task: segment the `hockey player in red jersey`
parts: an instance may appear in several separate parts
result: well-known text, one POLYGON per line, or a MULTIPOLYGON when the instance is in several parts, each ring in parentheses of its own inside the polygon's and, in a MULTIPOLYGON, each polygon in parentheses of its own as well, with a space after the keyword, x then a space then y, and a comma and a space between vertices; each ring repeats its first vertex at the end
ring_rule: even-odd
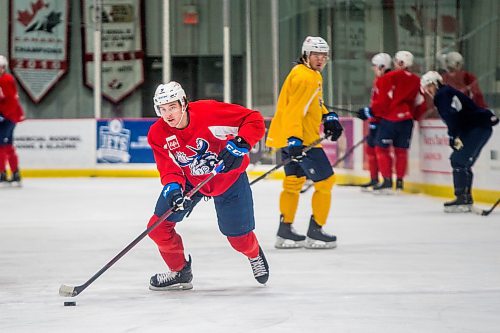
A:
POLYGON ((447 72, 443 73, 442 77, 445 84, 450 86, 460 91, 473 100, 478 107, 482 108, 488 108, 482 93, 479 87, 478 81, 475 75, 463 69, 464 60, 461 54, 453 51, 446 54, 445 57, 445 63, 447 72))
POLYGON ((7 59, 2 55, 0 55, 0 186, 11 183, 15 183, 20 184, 21 179, 18 164, 18 157, 13 142, 13 134, 16 124, 24 119, 23 111, 19 101, 15 80, 13 76, 6 72, 8 65, 7 59), (7 180, 6 167, 8 163, 12 176, 7 180))
POLYGON ((148 142, 152 148, 163 188, 157 201, 155 211, 147 226, 153 225, 164 212, 173 207, 174 213, 149 234, 158 247, 160 253, 171 272, 152 275, 150 282, 150 290, 192 289, 191 255, 186 262, 181 236, 176 233, 175 226, 187 216, 204 196, 213 197, 217 214, 219 230, 226 236, 231 246, 249 259, 255 279, 264 285, 269 276, 268 263, 253 231, 255 226, 252 194, 245 170, 249 163, 248 153, 252 146, 263 137, 265 130, 264 120, 260 113, 237 105, 208 100, 188 102, 184 91, 179 83, 173 81, 158 86, 154 96, 155 111, 160 118, 152 125, 148 134, 148 142), (219 161, 223 161, 223 170, 188 200, 184 195, 208 177, 215 166, 219 161))
POLYGON ((413 55, 407 51, 398 51, 394 57, 395 69, 378 79, 379 93, 373 101, 371 107, 365 107, 359 111, 358 117, 363 120, 375 117, 381 118, 377 134, 375 150, 380 171, 384 179, 382 183, 374 187, 374 193, 391 193, 393 184, 392 177, 392 166, 393 162, 390 150, 391 145, 394 149, 396 178, 396 190, 403 190, 403 179, 405 175, 408 161, 408 154, 413 126, 413 119, 419 119, 426 110, 425 100, 420 91, 420 78, 408 70, 413 65, 413 55))
MULTIPOLYGON (((378 185, 379 181, 379 169, 375 151, 376 137, 380 120, 375 117, 371 117, 368 119, 369 123, 369 133, 367 139, 367 144, 365 148, 365 152, 368 160, 368 165, 370 173, 370 180, 368 183, 361 185, 363 190, 373 189, 373 187, 378 185)), ((379 88, 377 83, 382 76, 391 70, 391 66, 392 60, 390 55, 386 53, 378 53, 373 56, 371 60, 373 69, 375 76, 373 83, 371 99, 371 103, 376 100, 379 93, 379 88)), ((361 108, 358 112, 358 117, 364 119, 365 108, 361 108)))

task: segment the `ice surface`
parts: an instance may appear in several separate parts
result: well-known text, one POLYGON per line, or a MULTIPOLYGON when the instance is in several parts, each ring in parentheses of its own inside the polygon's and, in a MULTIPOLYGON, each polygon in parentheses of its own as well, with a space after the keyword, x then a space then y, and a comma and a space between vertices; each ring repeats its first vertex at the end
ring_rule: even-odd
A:
MULTIPOLYGON (((378 197, 353 187, 335 187, 330 218, 326 230, 338 236, 338 248, 333 250, 277 250, 273 247, 278 220, 278 199, 281 183, 275 180, 260 181, 253 186, 257 224, 256 233, 268 258, 271 274, 267 286, 260 286, 254 279, 247 259, 233 250, 218 230, 212 201, 201 203, 189 218, 177 226, 187 251, 193 256, 194 290, 181 292, 154 292, 148 290, 149 276, 166 269, 153 242, 147 237, 76 298, 64 298, 57 295, 60 284, 81 285, 145 229, 160 190, 159 180, 151 178, 79 178, 73 179, 26 179, 23 189, 0 189, 0 332, 326 332, 500 332, 500 212, 486 217, 469 214, 442 214, 442 200, 418 195, 407 195, 378 197), (63 301, 77 300, 77 307, 63 307, 63 301)), ((310 213, 311 191, 302 196, 294 228, 305 233, 310 213)))

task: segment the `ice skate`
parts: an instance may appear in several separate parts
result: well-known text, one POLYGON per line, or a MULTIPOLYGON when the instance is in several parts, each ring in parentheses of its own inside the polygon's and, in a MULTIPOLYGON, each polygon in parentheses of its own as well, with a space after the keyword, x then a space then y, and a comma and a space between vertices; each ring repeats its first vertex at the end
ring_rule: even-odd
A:
POLYGON ((305 243, 305 247, 309 249, 330 249, 336 247, 336 239, 337 239, 335 235, 331 235, 324 233, 321 226, 315 221, 313 216, 311 216, 309 227, 307 234, 307 238, 305 243))
POLYGON ((361 185, 360 186, 362 192, 372 192, 374 187, 378 185, 378 180, 374 179, 371 179, 369 182, 361 185))
POLYGON ((402 191, 403 193, 404 187, 404 183, 403 179, 397 179, 396 182, 396 187, 395 189, 397 194, 401 193, 402 191))
POLYGON ((178 272, 174 272, 160 273, 153 275, 150 280, 150 284, 149 289, 158 291, 167 290, 188 290, 194 288, 191 282, 193 277, 191 267, 191 256, 189 256, 189 259, 186 264, 182 270, 178 272))
POLYGON ((285 249, 300 248, 304 246, 304 242, 306 238, 305 236, 296 233, 291 223, 284 223, 284 219, 282 214, 280 217, 280 223, 279 228, 277 234, 277 239, 275 244, 275 248, 281 249, 285 249))
POLYGON ((384 181, 380 184, 374 187, 373 189, 373 193, 379 195, 390 195, 394 194, 393 190, 392 189, 392 180, 389 178, 384 178, 384 181))
POLYGON ((450 201, 444 203, 444 212, 449 213, 462 213, 471 212, 473 203, 472 201, 472 197, 465 194, 461 194, 463 195, 458 195, 455 200, 450 201))
POLYGON ((269 277, 269 267, 267 261, 263 252, 260 246, 259 247, 259 254, 257 257, 253 258, 249 258, 249 262, 250 262, 254 277, 259 283, 264 284, 266 283, 269 277))
POLYGON ((14 187, 20 187, 22 186, 20 173, 19 171, 15 171, 14 173, 13 171, 12 177, 9 181, 10 185, 14 187))
POLYGON ((8 181, 7 176, 5 172, 1 172, 3 173, 0 173, 0 188, 7 187, 11 186, 10 185, 10 182, 8 181))

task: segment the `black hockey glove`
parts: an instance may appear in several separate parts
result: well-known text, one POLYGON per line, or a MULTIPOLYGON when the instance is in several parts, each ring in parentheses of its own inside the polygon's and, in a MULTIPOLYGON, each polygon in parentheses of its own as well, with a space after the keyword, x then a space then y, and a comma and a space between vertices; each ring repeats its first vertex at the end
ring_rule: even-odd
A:
POLYGON ((175 183, 169 183, 165 185, 162 192, 162 196, 165 198, 168 205, 171 209, 172 207, 174 211, 188 210, 192 207, 192 200, 184 196, 180 184, 173 182, 175 183))
POLYGON ((225 148, 218 154, 218 159, 223 161, 223 168, 221 173, 225 173, 230 171, 236 169, 241 166, 244 156, 250 151, 251 147, 242 137, 238 136, 233 139, 228 141, 225 148))
POLYGON ((370 107, 364 107, 360 109, 359 108, 357 115, 358 118, 362 120, 366 120, 372 118, 373 118, 373 116, 372 111, 370 107))
POLYGON ((340 136, 342 135, 343 129, 343 128, 339 121, 337 113, 331 112, 323 116, 324 122, 324 131, 325 137, 329 138, 332 141, 337 141, 340 136))
POLYGON ((463 143, 459 137, 454 136, 450 136, 449 139, 449 144, 451 148, 455 151, 461 150, 463 147, 463 143))
POLYGON ((302 144, 302 140, 295 137, 292 137, 288 138, 288 149, 290 157, 293 161, 299 162, 305 155, 303 151, 304 146, 302 144))

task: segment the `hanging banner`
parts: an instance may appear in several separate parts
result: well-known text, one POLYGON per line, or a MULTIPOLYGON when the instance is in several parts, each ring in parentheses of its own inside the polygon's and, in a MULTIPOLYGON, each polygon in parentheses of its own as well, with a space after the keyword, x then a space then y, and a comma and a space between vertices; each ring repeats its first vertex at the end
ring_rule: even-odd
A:
POLYGON ((39 103, 68 70, 69 17, 70 9, 69 0, 11 0, 9 15, 10 28, 9 35, 9 62, 12 73, 34 103, 39 103))
POLYGON ((423 0, 399 0, 394 2, 394 9, 397 44, 397 50, 405 50, 410 52, 414 55, 415 59, 413 67, 414 71, 418 72, 422 71, 420 67, 425 63, 425 56, 424 37, 425 33, 424 28, 424 5, 423 0))
MULTIPOLYGON (((129 95, 144 82, 144 74, 143 61, 144 57, 142 25, 142 0, 107 0, 103 2, 101 15, 102 15, 101 43, 102 55, 102 95, 112 103, 117 104, 129 95)), ((94 20, 95 16, 93 0, 82 0, 83 25, 82 32, 84 55, 84 82, 86 86, 92 89, 94 85, 94 20)))

